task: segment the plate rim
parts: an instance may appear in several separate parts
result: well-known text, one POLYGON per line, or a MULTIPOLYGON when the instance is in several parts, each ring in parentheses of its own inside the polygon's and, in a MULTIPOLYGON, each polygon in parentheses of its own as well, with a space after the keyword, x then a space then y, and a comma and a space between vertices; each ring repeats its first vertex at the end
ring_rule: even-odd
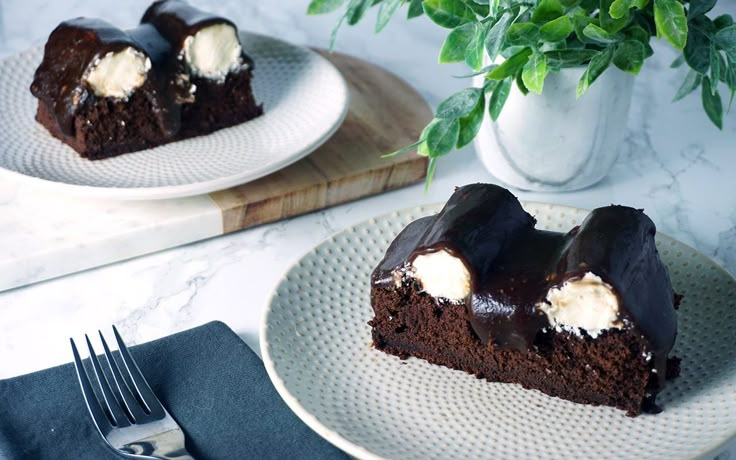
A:
MULTIPOLYGON (((319 53, 307 46, 301 46, 267 35, 243 30, 239 30, 239 37, 252 36, 277 42, 283 45, 303 51, 325 64, 335 72, 339 83, 331 94, 343 100, 342 110, 332 125, 320 138, 297 153, 280 161, 269 164, 254 171, 215 178, 210 180, 178 185, 147 187, 105 187, 67 183, 34 176, 0 166, 0 178, 5 178, 22 185, 28 185, 47 192, 53 191, 66 195, 98 199, 109 199, 119 201, 160 200, 204 195, 251 182, 276 172, 308 156, 333 136, 342 125, 349 111, 351 99, 349 88, 342 72, 331 62, 319 53)), ((0 66, 6 65, 10 60, 43 48, 43 44, 22 50, 0 60, 0 66)), ((248 121, 224 129, 237 128, 248 121)))
MULTIPOLYGON (((267 338, 268 324, 269 317, 272 313, 272 306, 277 296, 279 288, 293 268, 305 258, 323 244, 334 239, 338 235, 349 231, 372 220, 379 220, 397 213, 406 213, 422 209, 439 208, 446 203, 440 202, 434 202, 390 211, 365 219, 334 232, 314 245, 304 252, 287 268, 273 288, 268 298, 268 303, 261 317, 259 328, 259 346, 264 366, 271 381, 281 398, 294 413, 311 429, 323 438, 348 454, 360 459, 377 460, 389 460, 370 451, 364 447, 354 443, 345 438, 339 433, 327 427, 315 416, 305 409, 296 397, 291 394, 276 370, 275 363, 271 357, 267 338)), ((724 447, 736 439, 736 425, 732 431, 716 444, 688 459, 688 460, 712 457, 720 453, 724 447)), ((736 281, 736 275, 732 274, 713 259, 695 248, 672 237, 667 234, 657 231, 657 238, 673 241, 686 247, 710 262, 719 270, 732 280, 736 281)), ((551 206, 565 211, 578 212, 591 212, 584 208, 532 200, 519 200, 524 208, 531 205, 551 206)))

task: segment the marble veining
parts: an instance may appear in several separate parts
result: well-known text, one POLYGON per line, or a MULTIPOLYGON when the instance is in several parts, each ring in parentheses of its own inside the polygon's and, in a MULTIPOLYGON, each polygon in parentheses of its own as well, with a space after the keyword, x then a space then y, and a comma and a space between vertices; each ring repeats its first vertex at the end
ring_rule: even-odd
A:
MULTIPOLYGON (((0 379, 70 361, 67 339, 116 323, 127 340, 136 344, 216 319, 226 322, 258 351, 258 328, 262 312, 283 273, 303 254, 335 231, 387 211, 446 200, 454 186, 477 181, 494 181, 470 148, 441 159, 435 184, 426 195, 419 185, 300 217, 180 247, 0 293, 0 379)), ((736 274, 736 151, 736 109, 726 116, 722 133, 712 126, 703 113, 697 93, 675 104, 669 103, 684 77, 684 68, 674 71, 668 68, 675 54, 665 44, 655 43, 656 53, 636 80, 627 131, 620 156, 610 176, 592 188, 567 194, 516 193, 523 199, 590 208, 617 202, 646 209, 660 230, 698 249, 736 274)), ((471 82, 451 77, 468 73, 462 66, 439 66, 435 58, 446 32, 421 19, 407 23, 399 19, 375 37, 372 22, 340 30, 337 49, 383 65, 417 87, 434 107, 443 98, 471 82)), ((41 43, 60 20, 79 15, 101 16, 123 25, 134 25, 149 0, 117 2, 110 0, 72 0, 61 2, 42 0, 1 0, 0 5, 0 58, 41 43)), ((273 35, 301 45, 325 46, 336 16, 305 17, 306 0, 284 0, 277 2, 226 0, 218 2, 201 0, 192 2, 232 17, 242 28, 273 35)), ((26 239, 54 238, 53 233, 41 231, 43 216, 36 207, 46 200, 57 200, 60 223, 64 212, 79 207, 95 207, 103 215, 122 226, 156 214, 181 215, 170 206, 186 208, 191 217, 196 212, 189 200, 166 204, 141 203, 130 208, 117 202, 97 203, 44 196, 7 182, 0 183, 0 209, 12 209, 16 216, 0 219, 0 236, 19 231, 20 213, 32 213, 38 225, 22 228, 26 239)), ((736 15, 736 4, 721 0, 720 8, 736 15)), ((14 247, 0 246, 3 251, 23 251, 21 243, 14 247)), ((87 238, 100 231, 92 221, 87 238)), ((163 230, 161 238, 174 238, 163 230)))
POLYGON ((0 183, 0 235, 4 235, 0 244, 0 290, 19 286, 119 260, 222 234, 222 219, 217 206, 207 195, 183 199, 143 202, 121 202, 98 200, 86 200, 46 193, 30 186, 0 183))

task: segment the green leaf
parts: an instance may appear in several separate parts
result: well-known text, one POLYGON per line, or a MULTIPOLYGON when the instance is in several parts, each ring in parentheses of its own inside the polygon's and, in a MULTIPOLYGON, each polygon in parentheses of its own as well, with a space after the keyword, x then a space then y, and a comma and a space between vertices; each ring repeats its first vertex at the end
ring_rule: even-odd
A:
POLYGON ((579 82, 577 87, 576 94, 577 98, 581 97, 595 80, 607 69, 611 62, 613 55, 613 48, 609 47, 595 55, 590 62, 579 82))
POLYGON ((335 11, 340 8, 343 4, 345 0, 312 0, 309 5, 307 9, 307 15, 313 15, 329 13, 335 11))
POLYGON ((719 71, 719 78, 721 82, 728 84, 729 70, 730 70, 727 58, 724 58, 723 54, 718 50, 716 50, 716 57, 718 61, 719 71))
POLYGON ((683 50, 686 44, 688 36, 688 26, 683 5, 676 0, 655 0, 654 4, 655 22, 658 35, 662 36, 674 46, 677 50, 683 50))
POLYGON ((408 10, 407 18, 410 19, 420 16, 424 14, 423 5, 422 7, 423 0, 411 0, 408 10))
POLYGON ((539 24, 543 24, 564 15, 564 10, 559 0, 540 0, 536 7, 535 7, 531 18, 532 22, 539 24))
POLYGON ((588 13, 593 11, 599 7, 599 0, 580 0, 579 3, 579 9, 583 10, 582 13, 587 15, 588 13))
POLYGON ((683 51, 683 55, 685 60, 691 68, 702 74, 707 74, 710 64, 710 40, 706 34, 699 28, 694 27, 690 29, 685 47, 683 51))
POLYGON ((543 89, 544 80, 548 72, 546 55, 535 51, 524 66, 522 73, 522 80, 525 86, 531 91, 537 94, 541 94, 543 89))
POLYGON ((643 44, 648 44, 650 40, 651 34, 646 30, 642 27, 638 25, 633 25, 624 29, 624 35, 628 38, 633 39, 639 41, 643 44))
POLYGON ((485 18, 489 16, 490 9, 487 0, 485 3, 471 0, 465 3, 473 10, 473 12, 477 15, 485 18))
POLYGON ((712 84, 711 92, 715 95, 717 90, 718 84, 721 78, 721 61, 720 54, 712 43, 710 51, 710 81, 712 84))
POLYGON ((645 50, 645 58, 649 57, 653 55, 653 50, 649 43, 651 35, 643 27, 636 25, 628 27, 624 30, 624 34, 627 39, 637 40, 644 46, 645 50))
POLYGON ((503 49, 500 54, 504 59, 508 59, 519 52, 526 48, 525 46, 508 46, 504 48, 503 49))
POLYGON ((604 29, 610 33, 615 33, 619 31, 628 24, 630 15, 628 7, 620 18, 615 18, 610 15, 611 8, 615 0, 600 0, 599 5, 599 25, 604 29))
POLYGON ((588 41, 587 37, 583 33, 583 31, 586 26, 595 22, 593 18, 576 14, 572 18, 573 25, 577 39, 582 42, 588 41))
POLYGON ((715 35, 715 40, 717 45, 726 52, 728 56, 732 58, 732 60, 736 60, 736 25, 732 25, 719 30, 715 35))
POLYGON ((485 112, 485 97, 481 97, 471 112, 462 118, 460 118, 460 131, 456 148, 459 149, 469 144, 476 136, 481 126, 485 112))
POLYGON ((561 50, 545 51, 549 65, 555 67, 564 68, 577 66, 589 61, 594 56, 598 54, 597 51, 590 49, 565 49, 561 50))
POLYGON ((475 72, 469 73, 471 74, 459 75, 454 75, 451 77, 459 79, 470 78, 483 74, 485 74, 489 72, 497 66, 496 64, 492 64, 490 65, 485 67, 475 72))
POLYGON ((480 88, 465 88, 449 97, 440 103, 436 111, 436 118, 444 119, 447 118, 459 118, 468 115, 474 108, 483 95, 483 90, 480 88))
POLYGON ((467 23, 454 29, 449 33, 444 42, 440 51, 439 58, 439 63, 445 63, 460 62, 465 59, 465 52, 474 36, 477 27, 476 23, 467 23))
POLYGON ((420 149, 425 150, 428 157, 435 158, 447 154, 455 147, 459 136, 460 124, 459 119, 440 119, 428 126, 426 130, 426 139, 424 144, 420 146, 420 149))
POLYGON ((501 6, 500 4, 500 0, 488 0, 487 2, 489 6, 489 16, 493 17, 497 16, 501 6))
POLYGON ((485 79, 483 89, 486 96, 493 93, 493 92, 500 82, 501 81, 495 80, 485 79))
POLYGON ((425 14, 436 24, 442 27, 449 28, 454 28, 465 23, 475 21, 476 17, 475 14, 464 2, 456 0, 425 0, 422 4, 425 14))
POLYGON ((674 68, 673 69, 681 67, 685 62, 685 60, 684 55, 680 54, 670 65, 670 68, 674 68))
POLYGON ((624 17, 628 13, 629 9, 633 6, 633 0, 614 0, 611 4, 609 8, 609 14, 611 18, 616 19, 620 19, 624 17))
POLYGON ((526 96, 529 92, 529 90, 525 85, 522 78, 522 74, 520 71, 516 76, 515 80, 518 88, 521 93, 526 96))
POLYGON ((395 14, 398 9, 402 4, 403 0, 384 0, 380 5, 379 11, 377 16, 377 20, 375 32, 377 33, 384 29, 389 22, 395 14))
POLYGON ((488 24, 482 23, 477 23, 474 34, 465 51, 464 57, 465 61, 470 68, 477 71, 482 67, 485 48, 486 37, 488 33, 488 24))
POLYGON ((429 156, 429 151, 426 142, 427 136, 431 128, 441 120, 435 118, 427 124, 420 135, 421 140, 417 147, 417 154, 423 156, 429 156))
POLYGON ((510 93, 512 82, 512 78, 506 78, 498 83, 491 96, 489 102, 489 115, 494 122, 497 120, 506 101, 510 93))
POLYGON ((538 42, 539 36, 539 28, 536 24, 525 22, 517 22, 509 26, 506 36, 506 43, 513 46, 533 46, 538 42))
POLYGON ((337 36, 337 34, 344 21, 346 17, 346 13, 340 17, 340 18, 332 30, 330 35, 329 50, 331 52, 333 51, 337 36))
POLYGON ((618 45, 613 57, 613 63, 620 69, 626 72, 634 74, 638 74, 640 71, 644 61, 646 52, 645 47, 639 41, 633 40, 627 40, 618 45))
POLYGON ((736 66, 733 62, 728 62, 727 68, 726 83, 729 89, 730 93, 729 104, 728 111, 730 112, 736 93, 736 66))
POLYGON ((491 61, 494 61, 498 55, 503 45, 504 39, 509 26, 513 20, 513 16, 509 12, 505 12, 501 17, 493 26, 488 33, 485 42, 486 51, 491 61))
POLYGON ((389 158, 401 155, 407 153, 416 148, 423 143, 425 139, 420 137, 420 140, 414 143, 399 150, 386 154, 382 155, 381 158, 389 158))
POLYGON ((721 97, 717 89, 712 91, 709 77, 705 76, 702 81, 702 102, 706 113, 710 119, 719 129, 723 129, 723 109, 721 97))
POLYGON ((425 181, 425 188, 424 190, 425 194, 428 192, 435 174, 437 161, 437 157, 433 157, 429 159, 426 176, 425 181))
POLYGON ((694 91, 701 84, 702 80, 702 75, 695 71, 691 69, 688 73, 684 81, 676 93, 673 99, 673 102, 679 101, 694 91))
POLYGON ((542 40, 549 42, 554 42, 566 39, 573 31, 573 26, 572 22, 568 16, 562 16, 541 26, 539 30, 542 40))
POLYGON ((347 10, 346 17, 348 25, 353 25, 357 24, 367 11, 372 5, 372 0, 351 0, 347 10))
POLYGON ((729 71, 726 77, 726 82, 729 87, 736 89, 736 62, 732 61, 727 55, 726 60, 726 67, 729 71))
POLYGON ((708 12, 715 6, 717 0, 689 0, 688 18, 692 18, 708 12))
POLYGON ((589 24, 583 29, 583 33, 586 37, 595 42, 603 44, 611 44, 616 43, 621 40, 617 36, 610 33, 604 29, 594 24, 589 24))
POLYGON ((727 14, 723 14, 714 19, 713 22, 715 26, 718 30, 725 28, 734 24, 734 20, 731 16, 727 14))
POLYGON ((497 80, 502 80, 510 76, 515 75, 518 70, 522 68, 527 62, 532 53, 531 48, 524 48, 509 58, 489 73, 486 78, 497 80))

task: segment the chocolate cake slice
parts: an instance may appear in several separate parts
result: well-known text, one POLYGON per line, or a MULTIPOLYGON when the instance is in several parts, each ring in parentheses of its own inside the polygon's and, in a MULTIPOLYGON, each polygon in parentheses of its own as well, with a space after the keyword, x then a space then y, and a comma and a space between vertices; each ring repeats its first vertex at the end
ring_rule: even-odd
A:
POLYGON ((509 191, 491 184, 473 184, 457 189, 440 213, 413 221, 396 237, 372 275, 371 300, 375 315, 371 323, 374 347, 403 358, 413 356, 497 382, 519 383, 524 387, 579 403, 614 406, 633 416, 645 411, 658 412, 654 399, 667 378, 679 374, 679 360, 667 357, 674 344, 677 329, 675 297, 668 274, 655 248, 655 225, 642 211, 624 206, 608 206, 591 211, 583 223, 566 234, 535 229, 535 220, 509 191))
POLYGON ((253 61, 242 48, 235 24, 224 18, 201 11, 180 0, 160 0, 153 3, 143 15, 141 23, 154 25, 171 45, 178 60, 186 65, 187 75, 194 90, 191 102, 182 106, 182 137, 189 137, 208 133, 214 130, 244 122, 262 114, 262 106, 256 103, 251 87, 253 61))
POLYGON ((43 60, 36 71, 30 92, 39 99, 36 119, 53 135, 69 145, 84 157, 94 160, 148 148, 189 137, 204 134, 254 118, 262 113, 262 107, 256 104, 251 88, 253 63, 243 52, 235 27, 230 21, 199 11, 178 0, 166 0, 152 5, 138 28, 124 31, 100 19, 78 18, 63 22, 51 33, 45 46, 43 60), (189 18, 174 30, 162 18, 189 18))

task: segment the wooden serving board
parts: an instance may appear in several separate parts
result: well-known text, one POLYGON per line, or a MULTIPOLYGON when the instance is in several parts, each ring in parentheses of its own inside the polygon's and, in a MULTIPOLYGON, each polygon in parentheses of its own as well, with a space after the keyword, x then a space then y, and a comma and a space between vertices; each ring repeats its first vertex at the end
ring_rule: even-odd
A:
POLYGON ((381 158, 382 154, 394 151, 416 142, 423 128, 432 118, 431 108, 416 91, 396 76, 377 66, 347 55, 319 52, 334 64, 347 80, 350 92, 350 107, 344 122, 334 136, 309 156, 282 170, 261 179, 233 188, 209 194, 222 211, 224 233, 231 232, 324 208, 416 183, 425 177, 427 158, 410 153, 392 158, 381 158))
POLYGON ((16 184, 0 183, 0 233, 3 237, 0 253, 0 291, 82 270, 314 211, 421 181, 425 175, 427 159, 412 153, 388 159, 379 156, 414 143, 432 116, 429 106, 415 90, 396 76, 378 66, 350 56, 319 51, 340 70, 348 83, 350 94, 350 105, 345 121, 333 137, 310 155, 286 168, 253 182, 207 195, 170 200, 128 202, 89 200, 59 196, 16 184))

